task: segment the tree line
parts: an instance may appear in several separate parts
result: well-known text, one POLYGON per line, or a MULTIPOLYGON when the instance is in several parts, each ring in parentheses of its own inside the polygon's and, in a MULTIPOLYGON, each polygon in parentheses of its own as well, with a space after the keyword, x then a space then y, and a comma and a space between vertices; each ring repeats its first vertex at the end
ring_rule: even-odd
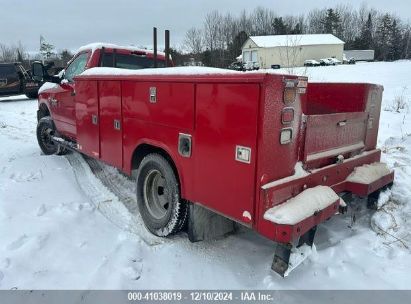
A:
POLYGON ((208 13, 205 17, 202 26, 198 28, 194 27, 189 29, 186 33, 183 45, 184 50, 197 60, 208 66, 225 67, 241 54, 242 46, 249 36, 296 34, 314 34, 331 33, 345 42, 345 49, 375 49, 375 59, 386 61, 411 58, 411 25, 403 21, 397 16, 371 8, 364 4, 356 10, 350 5, 340 5, 332 8, 314 9, 305 14, 280 16, 276 14, 274 10, 267 8, 259 7, 248 13, 244 10, 237 17, 229 13, 222 14, 216 10, 208 13))
MULTIPOLYGON (((305 14, 280 16, 272 9, 268 8, 258 7, 249 12, 243 10, 239 15, 235 16, 229 13, 222 14, 216 10, 208 13, 205 17, 201 27, 192 27, 186 32, 182 50, 172 49, 173 59, 176 65, 181 65, 192 58, 196 61, 201 61, 205 66, 226 67, 240 55, 242 46, 249 36, 265 35, 308 34, 331 33, 345 42, 345 49, 375 49, 375 60, 388 61, 411 58, 411 25, 392 14, 370 8, 365 4, 356 9, 349 5, 341 4, 331 8, 313 9, 305 14)), ((46 41, 44 37, 40 36, 39 53, 29 55, 22 43, 11 45, 0 44, 0 62, 6 62, 19 61, 29 66, 31 60, 51 60, 56 61, 58 65, 64 66, 72 56, 71 52, 66 49, 57 52, 52 44, 46 41)))
POLYGON ((36 60, 45 61, 51 61, 55 62, 56 66, 65 66, 69 60, 74 56, 69 50, 65 49, 56 52, 54 45, 46 41, 46 39, 41 35, 40 38, 39 51, 33 54, 29 54, 24 45, 20 41, 16 44, 7 45, 0 43, 0 62, 19 62, 23 64, 26 69, 30 69, 31 62, 36 60))

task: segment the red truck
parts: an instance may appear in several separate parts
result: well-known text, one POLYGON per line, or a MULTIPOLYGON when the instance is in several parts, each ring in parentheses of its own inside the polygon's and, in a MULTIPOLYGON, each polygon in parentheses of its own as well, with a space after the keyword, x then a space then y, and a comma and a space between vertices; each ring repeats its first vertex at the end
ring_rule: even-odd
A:
MULTIPOLYGON (((307 78, 287 75, 259 73, 246 73, 206 68, 181 68, 141 69, 151 66, 154 59, 151 52, 110 46, 93 46, 82 49, 68 65, 62 78, 52 77, 48 79, 55 83, 46 85, 39 92, 37 139, 44 154, 63 154, 69 149, 103 161, 134 177, 137 184, 137 203, 146 227, 156 236, 167 236, 183 229, 188 221, 195 222, 194 207, 199 206, 254 230, 277 243, 272 269, 283 276, 295 264, 292 253, 296 253, 300 248, 312 246, 317 225, 337 214, 346 206, 341 197, 349 193, 375 200, 380 190, 393 182, 394 174, 380 160, 380 151, 376 146, 383 88, 378 85, 363 83, 308 83, 307 78)), ((33 74, 44 76, 41 63, 33 65, 33 74)), ((164 55, 160 54, 157 61, 163 65, 164 55)))

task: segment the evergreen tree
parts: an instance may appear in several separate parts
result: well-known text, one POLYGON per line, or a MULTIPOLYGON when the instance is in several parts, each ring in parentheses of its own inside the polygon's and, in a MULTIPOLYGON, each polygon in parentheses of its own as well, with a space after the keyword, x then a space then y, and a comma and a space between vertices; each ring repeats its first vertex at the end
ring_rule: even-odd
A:
POLYGON ((242 52, 242 47, 248 38, 248 34, 244 31, 240 31, 234 38, 232 43, 228 47, 231 58, 235 58, 241 54, 242 52))
POLYGON ((392 27, 392 20, 390 15, 389 14, 385 14, 381 19, 379 22, 377 29, 376 36, 376 55, 377 59, 385 61, 389 59, 389 54, 391 37, 392 27))
POLYGON ((300 24, 301 23, 297 23, 295 27, 290 32, 290 34, 302 34, 302 28, 300 24))
POLYGON ((49 59, 53 54, 54 56, 54 46, 51 44, 45 41, 45 40, 43 36, 40 36, 40 52, 42 55, 44 59, 49 59))
POLYGON ((283 35, 287 34, 287 27, 285 23, 284 22, 282 17, 278 17, 280 18, 274 18, 272 25, 274 31, 274 35, 283 35))
POLYGON ((332 34, 337 36, 341 36, 342 32, 341 18, 339 14, 332 9, 328 9, 326 13, 326 14, 321 21, 322 27, 323 25, 323 33, 327 33, 332 34))
POLYGON ((390 31, 390 35, 388 53, 388 59, 391 60, 397 60, 401 58, 402 48, 403 50, 402 43, 402 36, 401 31, 397 23, 397 20, 394 19, 391 26, 390 31))
POLYGON ((371 13, 368 13, 368 18, 366 22, 363 26, 361 30, 360 36, 356 39, 355 43, 355 47, 359 49, 372 49, 373 47, 373 37, 372 32, 373 26, 371 13))

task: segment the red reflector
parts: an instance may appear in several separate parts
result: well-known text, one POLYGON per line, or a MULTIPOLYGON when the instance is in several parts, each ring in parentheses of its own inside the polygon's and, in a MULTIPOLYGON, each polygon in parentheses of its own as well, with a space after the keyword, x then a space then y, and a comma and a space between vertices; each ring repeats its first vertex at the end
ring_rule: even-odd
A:
POLYGON ((282 117, 281 115, 282 122, 283 124, 287 124, 291 123, 294 119, 294 109, 292 108, 284 108, 282 111, 282 117))

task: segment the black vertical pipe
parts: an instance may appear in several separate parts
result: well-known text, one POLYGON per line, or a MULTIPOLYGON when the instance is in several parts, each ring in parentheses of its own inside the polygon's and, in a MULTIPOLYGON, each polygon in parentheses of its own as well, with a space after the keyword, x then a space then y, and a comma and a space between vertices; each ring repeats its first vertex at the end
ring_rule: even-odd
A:
POLYGON ((103 67, 105 54, 105 47, 102 47, 101 49, 101 53, 99 65, 101 67, 103 67))
POLYGON ((165 64, 167 68, 170 65, 169 60, 170 56, 170 32, 169 30, 165 30, 165 64))
POLYGON ((117 50, 115 49, 113 49, 113 59, 112 66, 115 67, 116 67, 116 58, 117 50))
POLYGON ((157 68, 157 28, 155 27, 153 27, 153 56, 154 68, 157 68))

